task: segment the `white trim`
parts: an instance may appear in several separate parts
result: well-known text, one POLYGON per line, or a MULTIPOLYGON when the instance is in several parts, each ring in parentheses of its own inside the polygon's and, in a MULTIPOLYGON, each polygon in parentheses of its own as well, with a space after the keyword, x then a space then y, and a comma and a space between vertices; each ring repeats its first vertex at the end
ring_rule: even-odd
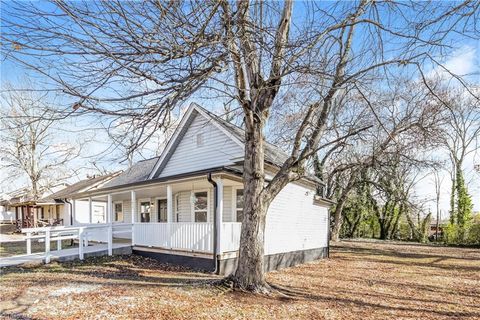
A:
POLYGON ((207 192, 207 224, 210 220, 210 190, 208 189, 195 189, 190 191, 190 200, 191 216, 191 220, 192 222, 196 222, 195 219, 195 214, 194 205, 191 200, 193 197, 195 193, 206 192, 207 192))
POLYGON ((225 134, 232 140, 237 144, 244 150, 244 144, 237 137, 233 135, 215 120, 209 115, 203 111, 199 105, 195 103, 191 103, 188 110, 184 115, 179 125, 176 129, 173 135, 170 139, 161 155, 150 174, 148 179, 153 179, 155 174, 163 162, 178 138, 185 125, 188 121, 192 114, 194 110, 199 114, 208 120, 211 120, 211 123, 218 129, 225 134))

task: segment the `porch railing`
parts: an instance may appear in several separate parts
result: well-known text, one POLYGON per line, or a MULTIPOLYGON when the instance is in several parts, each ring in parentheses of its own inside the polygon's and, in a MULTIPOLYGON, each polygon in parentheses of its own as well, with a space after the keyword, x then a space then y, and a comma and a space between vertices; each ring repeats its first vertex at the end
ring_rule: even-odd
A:
MULTIPOLYGON (((184 222, 182 223, 135 223, 133 228, 134 232, 134 245, 195 252, 200 252, 209 253, 213 252, 213 223, 184 222)), ((222 223, 221 236, 220 252, 237 251, 239 246, 240 232, 241 223, 222 223)))
POLYGON ((213 225, 210 223, 197 223, 194 222, 190 223, 138 223, 134 224, 134 245, 165 248, 165 249, 170 249, 203 252, 211 252, 213 249, 213 225))

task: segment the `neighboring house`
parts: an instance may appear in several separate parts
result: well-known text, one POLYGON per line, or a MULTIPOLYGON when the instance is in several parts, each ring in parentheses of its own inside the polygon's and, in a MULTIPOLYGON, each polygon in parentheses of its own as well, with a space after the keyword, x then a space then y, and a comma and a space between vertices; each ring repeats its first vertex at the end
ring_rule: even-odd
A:
POLYGON ((445 227, 449 224, 449 220, 440 220, 438 227, 438 233, 437 232, 437 224, 436 220, 434 220, 430 223, 428 231, 428 239, 431 241, 438 241, 443 239, 444 235, 444 231, 445 227), (438 234, 438 239, 436 239, 437 235, 438 234))
MULTIPOLYGON (((13 213, 15 222, 19 228, 29 228, 48 223, 53 224, 62 224, 62 211, 57 207, 57 203, 39 203, 28 188, 22 188, 14 191, 8 194, 1 203, 5 210, 13 213)), ((61 184, 48 189, 46 187, 39 192, 42 196, 65 187, 65 184, 61 184)))
POLYGON ((10 193, 1 195, 0 204, 0 223, 15 223, 16 221, 16 217, 15 210, 9 205, 9 201, 7 200, 12 197, 12 193, 15 193, 13 192, 10 193))
POLYGON ((63 225, 75 225, 91 223, 106 223, 106 203, 102 201, 91 201, 88 199, 77 201, 73 201, 69 196, 72 194, 98 190, 98 189, 120 174, 120 172, 114 172, 109 174, 100 176, 94 176, 80 181, 39 200, 38 204, 57 203, 62 203, 61 208, 64 213, 63 218, 64 222, 63 225), (91 206, 92 210, 92 214, 89 214, 91 206), (78 214, 74 215, 76 211, 78 214))
MULTIPOLYGON (((98 189, 70 194, 74 201, 97 201, 107 203, 107 222, 132 224, 132 242, 134 252, 157 258, 170 263, 178 263, 208 270, 214 265, 219 274, 228 274, 235 270, 238 251, 243 210, 243 187, 242 172, 244 157, 244 131, 196 105, 191 105, 162 154, 158 157, 139 162, 98 189)), ((266 269, 271 270, 327 256, 328 252, 329 215, 328 210, 331 202, 316 195, 316 189, 322 182, 312 176, 287 185, 271 203, 267 216, 265 238, 266 269)), ((265 147, 265 166, 269 177, 273 176, 287 156, 282 150, 266 142, 265 147)), ((73 216, 79 216, 78 210, 73 216)))
POLYGON ((90 202, 86 201, 80 201, 76 202, 76 208, 78 212, 85 212, 85 214, 77 216, 78 220, 74 221, 72 217, 72 211, 76 211, 72 207, 72 203, 65 195, 76 192, 84 192, 88 190, 94 190, 120 173, 116 172, 108 175, 92 177, 81 181, 69 186, 61 185, 54 187, 52 191, 48 190, 43 191, 40 199, 34 199, 28 189, 22 189, 11 193, 1 203, 4 210, 10 212, 14 220, 17 224, 17 229, 47 226, 63 225, 67 226, 80 223, 105 223, 105 218, 106 206, 104 202, 92 202, 92 206, 97 214, 91 218, 87 215, 90 202))

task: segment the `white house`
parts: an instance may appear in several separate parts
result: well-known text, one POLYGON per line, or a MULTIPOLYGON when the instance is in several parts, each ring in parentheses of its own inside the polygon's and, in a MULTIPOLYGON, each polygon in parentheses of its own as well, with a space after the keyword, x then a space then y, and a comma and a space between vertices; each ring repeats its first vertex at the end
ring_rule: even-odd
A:
MULTIPOLYGON (((94 190, 90 189, 69 195, 75 203, 86 200, 106 203, 107 222, 115 224, 132 224, 132 233, 124 236, 131 239, 134 253, 154 257, 163 261, 209 270, 214 267, 219 274, 229 274, 235 269, 239 245, 243 207, 242 163, 244 158, 244 133, 242 129, 223 120, 197 105, 192 105, 186 113, 163 153, 158 157, 138 162, 127 170, 94 190)), ((265 238, 266 268, 270 270, 293 265, 328 255, 329 201, 316 196, 316 189, 321 182, 313 176, 287 185, 271 204, 267 214, 265 238)), ((267 142, 265 149, 266 167, 270 175, 274 174, 286 157, 285 152, 267 142)), ((92 216, 92 206, 87 211, 76 210, 71 214, 76 222, 80 216, 92 216)))

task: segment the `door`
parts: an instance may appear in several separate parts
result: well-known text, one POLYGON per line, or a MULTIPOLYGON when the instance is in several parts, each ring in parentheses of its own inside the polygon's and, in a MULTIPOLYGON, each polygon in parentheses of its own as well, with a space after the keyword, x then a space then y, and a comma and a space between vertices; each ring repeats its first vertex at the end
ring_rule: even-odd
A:
POLYGON ((141 202, 140 205, 140 210, 141 222, 150 222, 150 207, 151 209, 150 202, 148 201, 144 202, 141 202))
POLYGON ((158 222, 167 222, 167 199, 159 199, 158 201, 157 199, 158 217, 158 222))

